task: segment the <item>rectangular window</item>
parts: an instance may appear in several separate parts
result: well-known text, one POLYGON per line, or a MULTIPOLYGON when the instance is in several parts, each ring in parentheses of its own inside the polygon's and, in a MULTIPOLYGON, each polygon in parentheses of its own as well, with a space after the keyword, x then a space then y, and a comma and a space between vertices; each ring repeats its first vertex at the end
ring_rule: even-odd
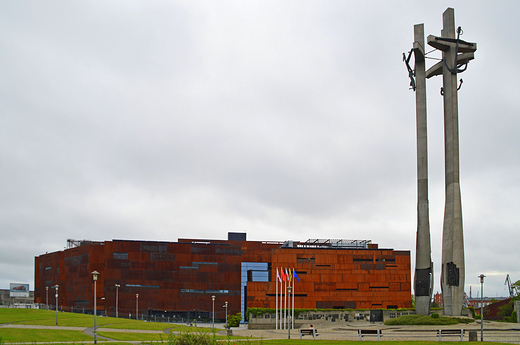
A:
POLYGON ((114 252, 113 255, 113 259, 128 260, 128 253, 120 253, 114 252))
POLYGON ((217 294, 219 293, 224 294, 228 294, 229 292, 229 290, 206 290, 206 293, 209 294, 217 294))
POLYGON ((250 270, 250 276, 248 273, 248 281, 257 282, 268 282, 269 280, 269 272, 267 271, 262 271, 250 270))
POLYGON ((268 263, 256 262, 241 262, 241 311, 242 315, 245 315, 246 307, 246 302, 245 298, 247 282, 250 281, 265 282, 269 282, 269 267, 268 263))
POLYGON ((183 293, 204 293, 204 290, 192 289, 181 289, 180 292, 183 293))
POLYGON ((161 286, 151 285, 147 285, 131 284, 126 284, 126 287, 131 287, 148 288, 158 288, 161 286))

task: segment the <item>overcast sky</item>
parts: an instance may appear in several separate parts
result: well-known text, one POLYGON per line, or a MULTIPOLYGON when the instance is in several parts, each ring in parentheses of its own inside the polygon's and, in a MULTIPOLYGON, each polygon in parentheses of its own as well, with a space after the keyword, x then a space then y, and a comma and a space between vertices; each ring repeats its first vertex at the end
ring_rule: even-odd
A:
MULTIPOLYGON (((425 34, 441 35, 443 11, 454 5, 456 24, 464 29, 463 40, 478 43, 475 58, 460 76, 465 80, 459 94, 460 163, 466 262, 466 292, 476 298, 481 273, 486 274, 485 296, 506 296, 505 277, 520 281, 519 251, 520 201, 520 106, 517 95, 520 89, 519 1, 456 1, 277 1, 0 1, 0 288, 9 288, 9 283, 28 283, 34 288, 34 256, 65 249, 67 239, 176 241, 180 238, 227 239, 228 231, 247 232, 247 240, 368 239, 382 247, 411 251, 414 269, 417 208, 415 100, 401 55, 412 48, 414 24, 425 23, 425 34)), ((444 133, 440 76, 427 80, 428 106, 430 214, 432 253, 435 269, 435 292, 439 291, 444 196, 444 133)), ((428 55, 439 59, 439 51, 428 55)))

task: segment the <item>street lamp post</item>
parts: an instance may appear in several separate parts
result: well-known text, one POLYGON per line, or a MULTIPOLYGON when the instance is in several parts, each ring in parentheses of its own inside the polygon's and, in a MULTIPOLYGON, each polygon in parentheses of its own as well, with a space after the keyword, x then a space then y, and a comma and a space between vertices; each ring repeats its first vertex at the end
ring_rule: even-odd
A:
POLYGON ((95 270, 96 271, 91 272, 92 276, 93 276, 94 288, 94 344, 97 344, 97 290, 97 279, 99 274, 100 273, 95 270))
POLYGON ((55 291, 56 307, 56 325, 58 325, 58 307, 59 301, 58 303, 59 297, 58 290, 59 286, 57 283, 55 286, 56 293, 55 291))
POLYGON ((215 301, 215 297, 216 296, 212 295, 212 328, 214 331, 214 309, 215 301))
POLYGON ((482 274, 478 277, 480 278, 481 288, 481 343, 483 340, 483 289, 484 279, 485 275, 483 274, 482 274))
POLYGON ((46 286, 46 307, 47 311, 49 309, 48 300, 48 294, 49 286, 46 286))
POLYGON ((136 320, 140 319, 138 317, 138 300, 139 294, 136 294, 136 320))
POLYGON ((115 284, 116 290, 116 318, 118 318, 118 290, 120 286, 119 284, 115 284))
MULTIPOLYGON (((288 314, 288 339, 290 339, 291 325, 291 298, 289 297, 288 302, 288 309, 289 313, 288 314)), ((290 285, 287 287, 289 296, 292 296, 291 295, 291 292, 292 288, 290 285)))
POLYGON ((224 306, 222 306, 226 308, 226 309, 225 327, 227 328, 229 328, 228 325, 228 316, 227 318, 228 310, 228 302, 226 301, 224 306))

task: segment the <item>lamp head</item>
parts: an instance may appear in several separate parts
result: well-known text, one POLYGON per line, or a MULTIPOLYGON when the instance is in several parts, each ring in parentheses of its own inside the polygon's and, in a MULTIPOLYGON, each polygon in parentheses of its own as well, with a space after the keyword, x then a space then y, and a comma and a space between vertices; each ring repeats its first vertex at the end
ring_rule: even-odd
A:
POLYGON ((96 271, 91 272, 91 273, 93 277, 93 281, 97 281, 98 276, 100 273, 95 270, 96 271))
POLYGON ((212 295, 212 300, 215 301, 215 297, 216 296, 212 295))
POLYGON ((484 283, 484 279, 485 275, 483 274, 482 273, 479 277, 480 279, 480 283, 483 284, 484 283))

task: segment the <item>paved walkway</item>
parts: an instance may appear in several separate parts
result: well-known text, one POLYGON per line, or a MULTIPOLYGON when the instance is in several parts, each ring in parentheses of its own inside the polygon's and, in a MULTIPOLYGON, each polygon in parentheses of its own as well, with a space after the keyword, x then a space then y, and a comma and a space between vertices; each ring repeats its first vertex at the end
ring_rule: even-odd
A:
MULTIPOLYGON (((402 340, 411 341, 439 341, 437 331, 440 329, 465 329, 464 341, 469 341, 469 331, 475 331, 477 334, 477 338, 480 342, 480 323, 462 324, 447 326, 387 326, 381 323, 377 324, 372 324, 367 322, 339 327, 335 326, 321 326, 315 325, 319 332, 318 339, 341 340, 359 340, 358 329, 378 329, 382 330, 382 335, 381 340, 392 341, 402 340)), ((516 344, 520 344, 520 324, 505 323, 499 322, 484 322, 484 341, 506 342, 516 344)), ((288 330, 250 330, 243 328, 239 329, 233 329, 233 335, 237 336, 252 337, 267 339, 288 339, 288 330)), ((460 335, 442 336, 442 341, 460 341, 460 335)), ((299 334, 298 330, 291 330, 291 339, 299 339, 299 334)), ((377 340, 377 336, 366 336, 363 340, 377 340)), ((304 336, 303 339, 311 339, 311 336, 304 336)))
MULTIPOLYGON (((382 329, 382 341, 394 341, 398 340, 415 341, 438 341, 437 330, 442 329, 465 329, 464 341, 469 341, 469 331, 475 331, 480 342, 480 323, 452 325, 448 326, 386 326, 382 324, 371 324, 367 322, 339 327, 316 326, 319 332, 318 339, 343 340, 359 340, 358 329, 382 329)), ((496 322, 484 322, 484 341, 501 342, 520 344, 520 324, 516 324, 496 322)), ((259 339, 287 339, 289 335, 289 330, 248 330, 244 324, 237 328, 232 328, 233 335, 259 339)), ((93 327, 86 328, 81 327, 45 326, 29 325, 1 324, 0 328, 52 329, 57 330, 70 330, 81 331, 93 337, 93 327)), ((148 333, 161 334, 168 333, 168 330, 137 330, 101 328, 97 331, 135 333, 148 333)), ((443 336, 443 341, 460 341, 460 335, 443 336)), ((291 339, 299 339, 299 334, 298 330, 291 330, 291 339)), ((226 335, 226 331, 216 325, 218 335, 226 335)), ((98 340, 117 342, 112 339, 98 335, 98 340)), ((377 340, 376 336, 367 336, 364 340, 377 340)), ((312 339, 309 335, 303 339, 312 339)), ((138 344, 142 342, 130 342, 138 344)))

